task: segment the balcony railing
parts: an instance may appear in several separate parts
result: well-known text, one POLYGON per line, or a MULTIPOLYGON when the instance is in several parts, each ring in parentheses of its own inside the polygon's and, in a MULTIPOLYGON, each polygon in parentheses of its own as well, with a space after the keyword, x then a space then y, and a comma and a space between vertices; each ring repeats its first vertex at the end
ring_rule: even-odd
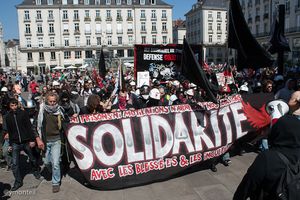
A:
POLYGON ((96 16, 95 21, 101 21, 101 17, 97 17, 96 16))
POLYGON ((146 21, 146 17, 142 17, 141 16, 140 21, 146 21))
POLYGON ((119 16, 119 18, 118 16, 116 20, 119 21, 123 21, 123 18, 119 16))
POLYGON ((127 17, 127 21, 133 21, 133 18, 131 17, 127 17))
POLYGON ((91 21, 91 18, 90 17, 86 17, 85 16, 84 21, 91 21))
POLYGON ((106 21, 112 21, 112 17, 108 17, 107 16, 106 21))

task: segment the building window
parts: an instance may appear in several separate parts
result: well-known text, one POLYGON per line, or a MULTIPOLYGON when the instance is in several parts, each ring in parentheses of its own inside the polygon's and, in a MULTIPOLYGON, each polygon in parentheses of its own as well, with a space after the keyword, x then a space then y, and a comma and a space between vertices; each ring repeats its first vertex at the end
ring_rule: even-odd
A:
POLYGON ((29 12, 30 11, 26 10, 24 12, 24 20, 30 20, 30 17, 29 12))
POLYGON ((163 36, 162 38, 163 40, 163 44, 167 44, 167 36, 163 36))
POLYGON ((100 5, 100 0, 95 0, 95 5, 100 5))
POLYGON ((37 24, 37 33, 41 34, 42 32, 43 34, 42 28, 42 24, 37 24))
POLYGON ((37 16, 36 16, 38 20, 42 19, 41 11, 39 10, 37 11, 36 12, 37 16))
POLYGON ((146 32, 146 23, 145 22, 141 22, 141 31, 146 32))
POLYGON ((50 37, 50 47, 54 47, 55 46, 55 42, 54 37, 50 37))
POLYGON ((221 35, 217 35, 217 41, 220 42, 221 42, 221 35))
POLYGON ((118 45, 122 45, 122 37, 120 35, 118 38, 118 45))
POLYGON ((75 59, 80 59, 82 56, 82 52, 80 51, 75 51, 75 59))
POLYGON ((217 19, 221 19, 221 12, 217 12, 217 19))
POLYGON ((36 0, 36 5, 41 5, 41 0, 36 0))
POLYGON ((89 5, 89 0, 84 0, 84 5, 89 5))
POLYGON ((43 38, 42 37, 38 37, 38 47, 43 47, 43 38))
POLYGON ((109 19, 111 18, 111 10, 106 10, 106 18, 109 19))
POLYGON ((162 31, 167 31, 167 24, 168 23, 164 22, 162 24, 162 31))
POLYGON ((49 10, 48 13, 48 19, 51 20, 53 19, 53 10, 49 10))
POLYGON ((85 17, 87 18, 91 17, 90 16, 89 10, 85 10, 85 17))
POLYGON ((100 10, 96 10, 96 18, 100 18, 100 10))
POLYGON ((132 0, 127 0, 127 5, 132 5, 132 0))
POLYGON ((63 26, 63 31, 64 33, 68 33, 69 31, 69 27, 67 23, 64 23, 63 26))
POLYGON ((70 59, 71 57, 71 52, 69 51, 64 51, 64 59, 70 59))
POLYGON ((130 35, 128 37, 128 42, 131 46, 133 43, 133 37, 134 36, 130 35))
POLYGON ((49 5, 53 5, 53 0, 47 0, 48 4, 49 5))
POLYGON ((140 18, 145 19, 146 18, 145 14, 145 10, 141 10, 141 14, 140 18))
POLYGON ((106 0, 106 5, 110 5, 111 4, 111 0, 106 0))
POLYGON ((212 43, 212 35, 209 35, 209 43, 212 43))
POLYGON ((89 46, 91 45, 91 41, 90 36, 86 36, 86 45, 89 46))
POLYGON ((127 18, 131 18, 132 20, 132 10, 127 10, 127 18))
POLYGON ((208 19, 212 19, 213 17, 212 11, 208 11, 208 19))
POLYGON ((31 38, 26 38, 26 47, 31 47, 31 38))
POLYGON ((117 25, 117 33, 119 34, 123 33, 123 30, 122 25, 123 24, 119 23, 117 25))
POLYGON ((44 61, 44 52, 39 52, 39 59, 40 61, 44 61))
POLYGON ((75 32, 79 32, 79 23, 74 23, 74 30, 75 32))
POLYGON ((74 10, 74 20, 78 20, 79 18, 79 11, 78 10, 74 10))
POLYGON ((85 51, 85 57, 88 58, 92 58, 93 56, 92 51, 88 50, 90 51, 85 51))
POLYGON ((67 47, 69 46, 69 38, 64 38, 64 46, 67 47))
POLYGON ((122 18, 121 11, 122 10, 117 10, 117 19, 121 19, 122 18))
POLYGON ((218 23, 217 26, 217 31, 221 31, 221 23, 218 23))
POLYGON ((157 35, 152 35, 152 44, 156 44, 157 43, 156 36, 157 35))
POLYGON ((101 44, 101 37, 97 37, 97 45, 100 46, 101 44))
POLYGON ((95 29, 96 33, 101 33, 101 24, 96 24, 96 25, 95 29))
POLYGON ((146 36, 142 36, 141 38, 142 40, 142 44, 146 44, 146 36))
POLYGON ((129 29, 126 31, 131 32, 133 31, 133 24, 132 23, 128 23, 127 28, 129 29))
POLYGON ((155 5, 156 4, 156 0, 150 0, 152 5, 155 5))
POLYGON ((214 30, 213 29, 212 23, 209 23, 208 26, 208 30, 210 31, 214 30))
POLYGON ((107 43, 108 45, 112 45, 112 36, 107 36, 107 43))
POLYGON ((119 5, 121 5, 121 0, 116 0, 116 4, 119 5))
POLYGON ((76 46, 79 47, 80 45, 80 37, 76 36, 75 39, 76 46))
POLYGON ((162 10, 162 18, 165 19, 167 18, 166 10, 162 10))
POLYGON ((68 19, 68 11, 67 10, 63 10, 63 19, 68 19))
POLYGON ((85 24, 85 32, 86 34, 90 34, 91 32, 91 24, 87 23, 89 24, 85 24))
POLYGON ((140 0, 140 5, 145 5, 145 0, 140 0))
POLYGON ((73 4, 76 5, 78 5, 78 0, 73 0, 73 4))
POLYGON ((156 19, 156 10, 151 10, 151 17, 152 19, 156 19))
POLYGON ((27 59, 28 61, 32 61, 33 60, 32 53, 30 52, 28 53, 27 54, 27 59))
POLYGON ((112 32, 112 28, 111 24, 107 24, 106 27, 106 33, 107 33, 111 34, 112 32))
POLYGON ((288 15, 290 12, 290 0, 286 0, 285 5, 285 10, 288 15))
POLYGON ((51 60, 56 60, 56 56, 55 52, 51 52, 51 60))
POLYGON ((69 4, 68 3, 68 0, 63 0, 62 4, 65 5, 69 4))
POLYGON ((152 22, 152 32, 156 32, 157 31, 156 26, 156 22, 152 22))

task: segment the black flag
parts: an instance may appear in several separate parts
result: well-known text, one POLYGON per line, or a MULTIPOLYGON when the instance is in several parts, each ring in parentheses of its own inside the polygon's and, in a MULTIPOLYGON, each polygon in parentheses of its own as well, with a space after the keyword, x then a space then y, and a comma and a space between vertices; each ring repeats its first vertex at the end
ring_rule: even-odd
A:
POLYGON ((271 34, 272 34, 270 42, 271 44, 270 48, 267 50, 272 54, 274 54, 279 52, 286 51, 290 52, 291 51, 289 45, 289 44, 284 34, 284 29, 283 31, 281 27, 280 29, 279 23, 276 16, 274 18, 273 26, 272 24, 271 34))
POLYGON ((238 54, 238 69, 244 68, 248 68, 250 67, 256 69, 263 67, 269 67, 273 62, 270 54, 260 46, 260 45, 252 35, 245 20, 240 4, 238 0, 230 0, 229 19, 228 43, 229 48, 236 49, 238 54))
POLYGON ((210 101, 217 103, 217 100, 215 94, 213 93, 214 87, 209 81, 204 71, 197 60, 190 46, 184 37, 183 48, 182 57, 182 61, 181 65, 183 75, 189 80, 199 86, 206 91, 206 93, 210 101))
POLYGON ((100 56, 99 61, 98 67, 99 69, 99 75, 103 78, 105 77, 106 73, 105 59, 104 57, 103 48, 101 48, 100 56))

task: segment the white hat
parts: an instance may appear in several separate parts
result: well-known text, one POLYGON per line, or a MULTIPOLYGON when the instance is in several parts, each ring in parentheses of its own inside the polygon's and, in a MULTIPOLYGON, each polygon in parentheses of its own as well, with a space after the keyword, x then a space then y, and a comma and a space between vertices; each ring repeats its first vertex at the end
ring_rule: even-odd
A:
POLYGON ((249 90, 248 86, 246 85, 241 85, 240 87, 240 91, 248 92, 249 90))
POLYGON ((129 84, 132 86, 136 86, 136 85, 135 81, 131 81, 129 84))
POLYGON ((158 89, 156 88, 152 88, 154 89, 151 89, 149 94, 150 98, 158 100, 160 100, 160 93, 158 89))
POLYGON ((191 88, 195 88, 197 85, 193 83, 190 83, 189 86, 191 88))
POLYGON ((181 85, 179 84, 181 83, 177 80, 174 80, 172 83, 172 85, 177 86, 181 85))
POLYGON ((52 86, 59 86, 61 84, 59 82, 55 80, 54 82, 53 80, 52 86))
POLYGON ((1 90, 1 92, 8 92, 8 88, 6 87, 2 87, 1 90))
POLYGON ((186 95, 193 96, 194 96, 194 90, 192 89, 190 89, 186 91, 186 95))

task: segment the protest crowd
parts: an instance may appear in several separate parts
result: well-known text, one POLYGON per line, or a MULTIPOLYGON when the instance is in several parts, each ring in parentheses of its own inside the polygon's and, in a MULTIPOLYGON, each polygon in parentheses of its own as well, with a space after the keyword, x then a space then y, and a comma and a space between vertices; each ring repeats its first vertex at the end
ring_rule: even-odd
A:
MULTIPOLYGON (((156 106, 165 106, 183 104, 188 104, 196 107, 198 102, 208 101, 206 91, 182 76, 166 80, 154 78, 149 83, 138 87, 133 69, 127 68, 121 77, 120 71, 111 69, 100 76, 96 70, 56 70, 39 75, 35 75, 17 72, 10 74, 0 74, 1 81, 0 86, 1 96, 0 100, 2 133, 1 138, 1 166, 12 171, 15 179, 12 191, 17 190, 23 185, 22 175, 23 169, 20 163, 20 156, 27 156, 31 163, 33 176, 40 180, 42 170, 48 170, 52 175, 52 191, 59 193, 62 175, 68 171, 68 167, 72 159, 72 155, 65 155, 62 146, 67 142, 64 133, 72 117, 85 114, 103 113, 138 109, 156 106), (63 156, 68 157, 63 163, 63 156)), ((295 115, 299 116, 300 80, 296 75, 298 68, 293 68, 283 76, 277 74, 273 68, 266 68, 255 71, 251 69, 238 72, 235 66, 223 65, 214 65, 204 68, 209 81, 214 84, 218 99, 223 99, 235 94, 245 95, 254 93, 259 94, 267 93, 274 94, 274 99, 281 99, 288 103, 295 115), (225 79, 225 85, 219 85, 216 75, 221 73, 225 79)), ((230 154, 226 153, 211 163, 211 171, 217 171, 216 165, 220 162, 226 166, 230 165, 230 154)), ((254 143, 257 152, 263 152, 269 148, 268 137, 264 136, 254 143)), ((236 195, 235 199, 246 199, 246 194, 251 189, 240 186, 238 193, 245 195, 244 197, 236 195)), ((243 143, 239 152, 241 156, 244 152, 243 143)), ((294 153, 293 160, 300 157, 294 153)), ((300 140, 290 141, 292 145, 300 140)), ((248 183, 248 187, 256 188, 248 183)), ((259 169, 258 163, 254 170, 259 169)), ((276 143, 277 137, 272 144, 276 143)), ((294 125, 299 126, 296 121, 294 125)))

